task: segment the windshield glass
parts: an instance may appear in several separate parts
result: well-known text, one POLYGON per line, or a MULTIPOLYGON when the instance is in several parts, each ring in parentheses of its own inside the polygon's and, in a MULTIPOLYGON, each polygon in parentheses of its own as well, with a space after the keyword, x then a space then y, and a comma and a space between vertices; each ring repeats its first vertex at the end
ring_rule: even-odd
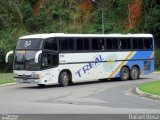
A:
POLYGON ((42 45, 42 39, 22 39, 18 40, 18 42, 16 48, 17 49, 24 49, 22 50, 31 49, 40 49, 42 45))
MULTIPOLYGON (((39 63, 35 63, 35 56, 37 52, 38 51, 15 51, 15 60, 13 61, 15 61, 14 65, 14 69, 19 70, 40 70, 41 66, 40 67, 40 62, 39 63)), ((39 60, 40 61, 40 57, 39 60)))

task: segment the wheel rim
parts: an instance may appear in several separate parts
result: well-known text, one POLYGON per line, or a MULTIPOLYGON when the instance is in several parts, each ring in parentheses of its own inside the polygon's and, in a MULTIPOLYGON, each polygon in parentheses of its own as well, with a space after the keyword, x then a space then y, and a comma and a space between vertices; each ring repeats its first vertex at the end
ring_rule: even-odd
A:
POLYGON ((66 73, 63 78, 64 83, 67 84, 68 84, 68 75, 66 73))
POLYGON ((133 79, 137 79, 138 77, 138 70, 135 68, 133 68, 132 71, 132 75, 133 79))
POLYGON ((129 77, 129 72, 127 68, 123 68, 123 74, 122 72, 123 79, 127 80, 129 77))

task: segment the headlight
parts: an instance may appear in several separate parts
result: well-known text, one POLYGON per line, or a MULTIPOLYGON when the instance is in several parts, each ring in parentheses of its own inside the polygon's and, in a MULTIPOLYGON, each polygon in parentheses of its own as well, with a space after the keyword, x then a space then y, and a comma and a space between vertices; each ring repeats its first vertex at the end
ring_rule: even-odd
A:
POLYGON ((33 78, 40 79, 40 75, 38 74, 33 74, 31 75, 33 78))
POLYGON ((18 77, 18 74, 16 73, 14 73, 14 77, 18 77))

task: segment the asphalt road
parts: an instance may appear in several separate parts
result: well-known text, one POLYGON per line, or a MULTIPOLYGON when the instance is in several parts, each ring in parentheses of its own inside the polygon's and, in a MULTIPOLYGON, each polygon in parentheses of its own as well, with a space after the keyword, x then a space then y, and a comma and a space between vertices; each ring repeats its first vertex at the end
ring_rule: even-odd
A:
POLYGON ((136 80, 122 81, 114 80, 108 81, 104 80, 93 82, 81 83, 77 83, 71 86, 67 87, 59 87, 58 85, 54 85, 48 86, 44 88, 40 88, 35 85, 22 84, 14 85, 10 86, 0 87, 0 113, 21 114, 80 114, 117 114, 150 113, 160 113, 160 101, 142 97, 138 96, 135 92, 135 88, 136 88, 138 84, 160 79, 160 74, 153 73, 147 76, 141 76, 141 80, 136 80))

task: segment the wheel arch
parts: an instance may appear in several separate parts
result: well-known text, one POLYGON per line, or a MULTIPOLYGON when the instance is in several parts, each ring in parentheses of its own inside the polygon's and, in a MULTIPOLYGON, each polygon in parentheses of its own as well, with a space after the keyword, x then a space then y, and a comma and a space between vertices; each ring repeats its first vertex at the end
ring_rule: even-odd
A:
POLYGON ((131 71, 132 67, 137 67, 139 70, 140 72, 140 68, 139 65, 135 64, 131 66, 128 65, 124 65, 120 68, 123 69, 121 68, 126 67, 130 70, 128 71, 131 71))
POLYGON ((136 65, 132 65, 131 70, 133 66, 134 67, 137 67, 139 69, 139 73, 141 70, 139 66, 140 65, 135 64, 136 65))
POLYGON ((59 73, 58 79, 58 83, 59 82, 59 78, 61 73, 64 72, 66 72, 69 76, 70 80, 69 78, 69 82, 72 82, 72 72, 68 69, 64 69, 60 71, 62 72, 59 73))
POLYGON ((123 65, 120 70, 124 67, 126 67, 130 70, 129 71, 131 70, 129 66, 127 65, 123 65))

